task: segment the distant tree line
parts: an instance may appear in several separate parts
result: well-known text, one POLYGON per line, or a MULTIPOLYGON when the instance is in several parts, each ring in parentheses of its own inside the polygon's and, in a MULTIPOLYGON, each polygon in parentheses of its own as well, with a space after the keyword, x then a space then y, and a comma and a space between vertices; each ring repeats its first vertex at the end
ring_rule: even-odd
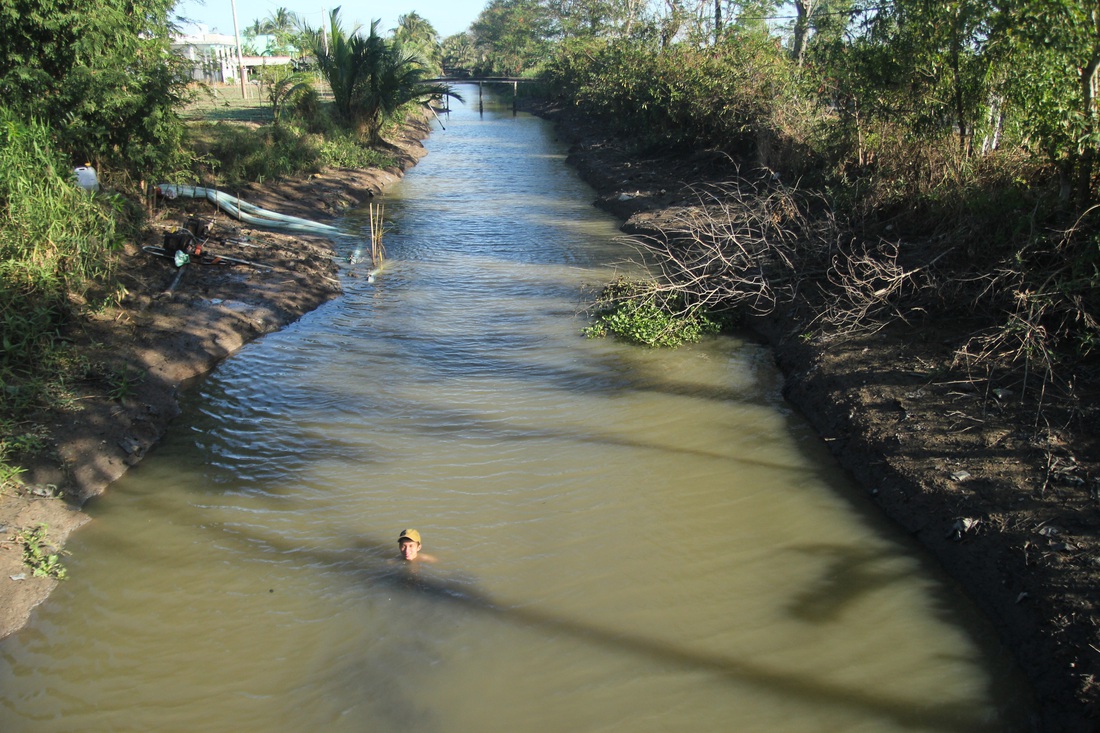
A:
MULTIPOLYGON (((829 146, 841 135, 857 169, 884 153, 876 147, 890 127, 898 138, 926 142, 952 136, 957 151, 953 162, 1007 147, 1049 164, 1058 178, 1060 199, 1082 210, 1095 200, 1100 122, 1097 94, 1100 59, 1100 7, 1084 0, 954 0, 933 3, 917 0, 796 0, 792 4, 764 0, 491 0, 467 33, 442 41, 444 66, 474 68, 480 73, 537 75, 548 71, 564 93, 578 79, 587 83, 573 101, 624 118, 628 109, 639 111, 638 128, 653 122, 647 111, 662 93, 660 79, 647 84, 641 73, 630 75, 628 66, 644 57, 647 75, 663 53, 707 68, 683 68, 681 78, 666 80, 668 88, 730 87, 732 77, 745 77, 762 92, 761 68, 773 73, 761 105, 824 115, 837 127, 829 146), (601 78, 619 59, 624 79, 601 78)), ((667 101, 671 135, 685 117, 675 97, 667 101)), ((723 139, 706 139, 703 144, 723 144, 723 139)))

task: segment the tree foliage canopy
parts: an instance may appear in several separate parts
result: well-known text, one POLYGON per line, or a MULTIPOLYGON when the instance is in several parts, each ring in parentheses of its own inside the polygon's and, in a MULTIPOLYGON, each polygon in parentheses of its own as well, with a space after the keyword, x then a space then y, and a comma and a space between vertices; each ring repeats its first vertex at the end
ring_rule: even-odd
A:
POLYGON ((38 0, 11 0, 0 5, 0 72, 0 98, 24 119, 37 119, 49 127, 75 163, 92 162, 134 182, 171 173, 181 167, 183 126, 176 111, 185 93, 186 80, 179 59, 168 52, 172 0, 75 0, 63 4, 38 0))

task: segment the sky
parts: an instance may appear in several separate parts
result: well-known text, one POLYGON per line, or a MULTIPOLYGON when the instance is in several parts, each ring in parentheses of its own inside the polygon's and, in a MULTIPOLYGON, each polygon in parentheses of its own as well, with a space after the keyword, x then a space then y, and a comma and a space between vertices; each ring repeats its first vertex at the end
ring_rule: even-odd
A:
MULTIPOLYGON (((329 0, 329 4, 315 0, 236 0, 237 18, 241 32, 255 20, 265 19, 281 6, 301 16, 313 27, 320 27, 327 13, 337 6, 341 8, 340 16, 347 29, 359 24, 367 28, 374 19, 381 19, 380 32, 387 33, 396 26, 398 16, 414 11, 431 22, 442 38, 466 31, 487 4, 489 0, 387 0, 375 3, 349 3, 344 0, 329 0)), ((207 31, 233 35, 234 31, 232 4, 229 0, 180 0, 175 9, 175 14, 206 26, 207 31)), ((194 33, 193 27, 184 26, 184 33, 194 33)))

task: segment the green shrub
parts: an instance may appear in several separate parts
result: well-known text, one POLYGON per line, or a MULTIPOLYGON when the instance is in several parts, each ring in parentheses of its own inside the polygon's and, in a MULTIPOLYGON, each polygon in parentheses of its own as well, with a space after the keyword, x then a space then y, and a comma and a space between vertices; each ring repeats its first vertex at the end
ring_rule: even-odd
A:
POLYGON ((789 98, 795 75, 787 59, 764 34, 744 33, 726 40, 721 46, 704 48, 682 43, 660 51, 650 42, 632 40, 575 42, 563 44, 547 66, 544 77, 549 88, 570 105, 607 121, 619 133, 653 144, 721 149, 733 153, 754 153, 759 131, 771 128, 773 111, 789 98))
POLYGON ((331 132, 319 144, 320 154, 319 158, 323 165, 332 167, 361 168, 375 167, 382 168, 397 165, 393 157, 378 150, 362 144, 350 133, 331 132))

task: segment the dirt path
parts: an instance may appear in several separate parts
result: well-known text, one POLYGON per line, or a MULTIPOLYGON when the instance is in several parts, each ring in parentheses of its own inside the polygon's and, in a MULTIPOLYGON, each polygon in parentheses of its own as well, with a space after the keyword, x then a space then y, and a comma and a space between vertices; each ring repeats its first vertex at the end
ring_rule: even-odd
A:
MULTIPOLYGON (((47 525, 46 548, 61 548, 71 532, 89 519, 79 508, 135 464, 160 438, 178 412, 177 393, 186 380, 206 373, 250 340, 283 327, 341 293, 332 243, 324 238, 295 236, 241 227, 204 200, 162 201, 157 221, 141 242, 128 243, 121 267, 128 296, 120 307, 102 312, 69 335, 96 374, 74 387, 70 408, 42 418, 50 427, 50 449, 27 467, 25 491, 0 493, 0 638, 24 626, 33 608, 48 596, 59 581, 49 577, 36 577, 23 562, 23 545, 15 540, 19 532, 47 525), (214 220, 213 233, 225 237, 249 237, 252 241, 237 243, 209 242, 207 251, 263 264, 272 269, 187 265, 181 273, 170 260, 146 255, 140 246, 163 244, 163 233, 184 225, 191 215, 214 220), (104 374, 133 376, 120 382, 103 379, 104 374)), ((305 179, 232 191, 251 204, 320 221, 368 200, 419 160, 426 153, 420 141, 431 131, 424 122, 410 125, 397 140, 398 167, 384 170, 331 170, 305 179)))
MULTIPOLYGON (((987 616, 1034 686, 1040 718, 1036 730, 1072 733, 1100 732, 1100 447, 1094 426, 1100 422, 1100 391, 1095 383, 1078 385, 1081 402, 1075 413, 1049 410, 1041 421, 1033 390, 1025 391, 1013 375, 972 375, 954 357, 973 329, 964 327, 965 313, 957 321, 883 330, 871 336, 809 335, 803 303, 794 303, 764 318, 749 318, 748 325, 771 345, 785 377, 785 397, 809 419, 834 455, 866 491, 867 498, 912 535, 954 576, 987 616)), ((654 233, 654 224, 672 208, 695 203, 688 186, 735 179, 737 173, 723 156, 704 153, 667 157, 641 155, 595 128, 553 110, 536 110, 556 121, 560 135, 572 144, 569 160, 598 192, 596 204, 624 219, 627 233, 654 233)))

